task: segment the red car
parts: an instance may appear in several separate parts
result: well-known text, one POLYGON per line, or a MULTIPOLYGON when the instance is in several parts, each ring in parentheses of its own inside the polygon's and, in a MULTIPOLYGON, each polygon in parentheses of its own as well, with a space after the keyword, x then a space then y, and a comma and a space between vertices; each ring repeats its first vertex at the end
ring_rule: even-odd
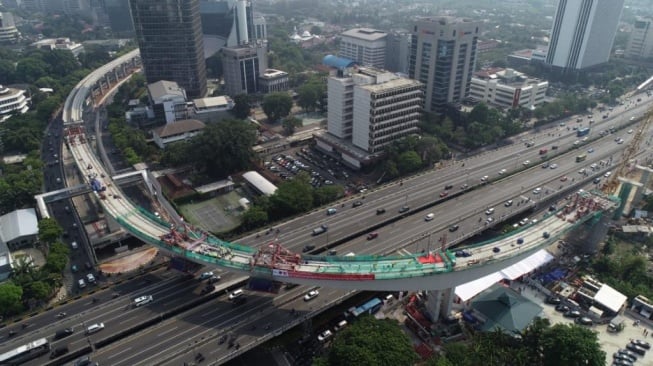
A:
POLYGON ((376 238, 378 237, 378 233, 376 232, 372 232, 367 235, 367 240, 371 240, 376 238))
POLYGON ((559 181, 564 182, 568 180, 567 176, 564 176, 559 179, 561 180, 559 181))
POLYGON ((448 191, 444 191, 440 193, 440 197, 442 198, 447 196, 448 195, 448 191))

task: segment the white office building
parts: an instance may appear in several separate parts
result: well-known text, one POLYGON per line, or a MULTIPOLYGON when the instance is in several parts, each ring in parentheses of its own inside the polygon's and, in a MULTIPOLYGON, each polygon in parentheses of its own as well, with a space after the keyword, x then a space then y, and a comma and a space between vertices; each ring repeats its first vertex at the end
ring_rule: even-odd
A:
POLYGON ((28 105, 29 99, 25 95, 25 91, 23 90, 5 87, 0 84, 0 123, 10 118, 12 114, 17 112, 22 114, 30 110, 28 105))
POLYGON ((546 61, 549 65, 567 70, 579 70, 607 62, 609 58, 624 4, 624 0, 559 0, 554 18, 546 61))
POLYGON ((381 69, 385 67, 385 63, 386 43, 387 33, 383 31, 367 28, 355 28, 342 33, 340 45, 339 56, 345 58, 358 62, 361 66, 369 66, 381 69))
POLYGON ((640 18, 636 20, 625 51, 625 57, 636 59, 644 59, 653 58, 653 19, 649 18, 640 18))
POLYGON ((506 108, 521 108, 533 109, 544 102, 549 83, 539 79, 531 78, 520 72, 510 69, 495 68, 481 70, 475 73, 471 80, 471 85, 469 97, 478 101, 482 101, 495 106, 506 108))

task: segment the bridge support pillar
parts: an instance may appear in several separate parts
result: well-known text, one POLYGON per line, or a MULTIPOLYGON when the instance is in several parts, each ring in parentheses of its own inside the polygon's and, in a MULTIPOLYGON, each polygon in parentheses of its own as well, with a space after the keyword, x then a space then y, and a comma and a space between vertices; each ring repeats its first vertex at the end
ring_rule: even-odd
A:
POLYGON ((426 291, 426 296, 425 307, 431 318, 434 321, 438 320, 440 316, 447 317, 452 314, 451 313, 453 305, 453 301, 455 296, 454 292, 454 288, 448 288, 450 289, 426 291))
POLYGON ((118 222, 111 216, 109 215, 104 215, 107 225, 107 227, 110 233, 113 233, 118 231, 122 229, 118 222))
POLYGON ((638 169, 641 173, 640 180, 641 186, 638 186, 637 190, 635 195, 631 201, 631 207, 637 207, 644 197, 645 192, 650 183, 651 173, 653 173, 653 169, 649 168, 650 167, 644 166, 636 165, 636 169, 638 169))
POLYGON ((583 252, 589 254, 598 253, 599 245, 605 238, 610 227, 611 217, 611 212, 605 212, 600 218, 590 220, 583 225, 583 234, 577 231, 578 235, 577 240, 578 248, 583 252))

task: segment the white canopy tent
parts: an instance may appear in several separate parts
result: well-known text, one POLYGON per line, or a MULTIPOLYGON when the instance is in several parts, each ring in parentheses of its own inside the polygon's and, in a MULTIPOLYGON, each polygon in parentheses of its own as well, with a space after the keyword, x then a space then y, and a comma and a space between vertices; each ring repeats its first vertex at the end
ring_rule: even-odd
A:
POLYGON ((554 257, 547 250, 543 249, 520 261, 506 268, 473 281, 466 283, 455 288, 455 293, 462 301, 466 301, 470 299, 491 286, 495 283, 503 279, 508 279, 513 280, 551 261, 554 257))
POLYGON ((611 287, 607 285, 603 284, 598 291, 594 297, 594 301, 598 302, 609 309, 614 312, 619 312, 621 308, 627 300, 627 297, 611 287))

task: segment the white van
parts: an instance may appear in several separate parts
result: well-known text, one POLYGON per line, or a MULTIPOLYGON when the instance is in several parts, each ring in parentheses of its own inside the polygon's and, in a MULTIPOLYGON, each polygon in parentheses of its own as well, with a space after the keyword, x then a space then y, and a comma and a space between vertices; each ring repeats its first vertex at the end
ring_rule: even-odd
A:
POLYGON ((153 296, 151 295, 145 295, 147 296, 142 296, 135 299, 134 302, 135 307, 139 307, 147 304, 153 301, 153 296))
POLYGON ((102 323, 95 323, 97 324, 90 325, 90 326, 86 328, 86 334, 91 334, 102 330, 103 328, 104 330, 104 324, 102 323))
POLYGON ((80 279, 79 278, 78 283, 79 288, 84 288, 86 287, 86 283, 85 283, 84 279, 80 279))

